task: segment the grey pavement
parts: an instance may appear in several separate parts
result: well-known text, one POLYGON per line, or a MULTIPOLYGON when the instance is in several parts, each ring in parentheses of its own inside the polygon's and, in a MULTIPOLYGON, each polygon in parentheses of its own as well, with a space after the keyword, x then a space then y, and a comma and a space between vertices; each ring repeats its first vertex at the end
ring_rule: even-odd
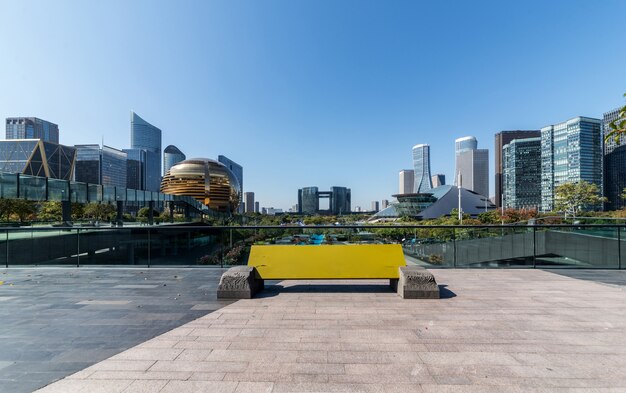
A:
POLYGON ((103 268, 12 268, 0 270, 0 381, 0 392, 30 392, 125 350, 231 303, 231 301, 216 301, 216 287, 223 270, 218 268, 159 268, 141 269, 108 267, 103 268))
POLYGON ((228 392, 507 392, 625 392, 626 387, 626 292, 622 288, 574 278, 541 270, 479 270, 441 269, 432 271, 445 290, 443 300, 403 300, 389 290, 384 281, 285 281, 266 290, 259 298, 238 301, 116 355, 44 388, 40 392, 228 392))

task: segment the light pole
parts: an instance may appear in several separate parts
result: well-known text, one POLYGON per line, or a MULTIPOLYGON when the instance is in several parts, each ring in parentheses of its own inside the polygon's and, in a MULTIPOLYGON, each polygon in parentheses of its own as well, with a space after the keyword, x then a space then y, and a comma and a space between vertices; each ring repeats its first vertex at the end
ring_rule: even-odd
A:
POLYGON ((462 213, 461 196, 462 180, 462 176, 460 172, 458 175, 458 182, 457 180, 458 188, 458 219, 460 223, 461 225, 462 223, 462 213))

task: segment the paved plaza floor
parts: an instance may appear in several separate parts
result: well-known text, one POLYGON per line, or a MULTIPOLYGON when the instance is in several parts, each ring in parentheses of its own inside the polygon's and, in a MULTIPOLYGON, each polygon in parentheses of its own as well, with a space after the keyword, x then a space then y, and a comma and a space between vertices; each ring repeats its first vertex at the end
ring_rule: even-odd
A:
POLYGON ((381 281, 323 282, 286 281, 265 291, 260 298, 238 301, 113 356, 46 387, 40 392, 176 392, 457 392, 626 392, 626 292, 621 285, 609 285, 539 270, 432 270, 443 290, 444 298, 439 300, 402 300, 381 281))
POLYGON ((195 319, 233 302, 216 300, 216 288, 223 269, 214 268, 178 268, 174 269, 150 268, 82 268, 22 268, 0 269, 0 392, 13 393, 30 392, 195 319))

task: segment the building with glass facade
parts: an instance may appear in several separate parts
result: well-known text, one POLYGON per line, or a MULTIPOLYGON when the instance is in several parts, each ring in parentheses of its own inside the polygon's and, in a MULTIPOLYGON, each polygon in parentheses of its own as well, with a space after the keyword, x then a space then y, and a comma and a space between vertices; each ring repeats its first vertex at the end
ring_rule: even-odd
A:
POLYGON ((562 184, 583 181, 596 184, 599 190, 603 189, 603 166, 601 120, 587 117, 577 117, 558 124, 547 126, 541 129, 541 160, 542 164, 541 193, 542 198, 541 211, 554 211, 555 188, 562 184))
POLYGON ((626 202, 622 197, 623 190, 626 188, 626 145, 621 145, 612 149, 612 151, 604 156, 604 195, 607 199, 605 206, 605 210, 618 210, 626 208, 626 202))
POLYGON ((170 168, 163 178, 160 191, 165 194, 184 196, 190 196, 215 211, 227 213, 234 213, 240 205, 242 195, 238 181, 232 172, 223 164, 214 160, 202 158, 181 161, 170 168))
POLYGON ((180 151, 176 146, 172 145, 168 145, 164 150, 163 156, 163 173, 165 174, 171 167, 177 163, 185 160, 186 158, 185 154, 180 151))
POLYGON ((245 192, 244 194, 245 212, 248 213, 254 213, 255 211, 255 200, 254 202, 255 197, 254 192, 245 192))
POLYGON ((0 140, 0 172, 13 173, 18 173, 27 175, 44 177, 56 179, 71 180, 73 176, 76 153, 75 148, 41 140, 42 139, 19 139, 15 140, 0 140))
POLYGON ((455 173, 454 184, 475 192, 484 196, 489 196, 489 176, 488 153, 488 149, 478 149, 477 139, 472 136, 466 136, 455 140, 455 173), (459 175, 461 175, 461 185, 459 185, 459 175))
POLYGON ((503 184, 504 207, 515 209, 539 209, 541 205, 541 137, 536 138, 514 139, 507 144, 502 148, 503 184))
POLYGON ((306 214, 328 214, 339 215, 349 213, 351 210, 351 189, 344 187, 339 187, 335 186, 329 191, 319 191, 318 187, 305 187, 298 190, 298 212, 306 214), (320 210, 320 198, 329 198, 329 210, 320 210))
POLYGON ((399 194, 406 194, 413 193, 414 187, 414 170, 408 170, 406 169, 399 172, 399 194))
POLYGON ((146 180, 147 182, 145 167, 147 160, 147 151, 144 149, 123 149, 122 151, 127 154, 127 182, 125 187, 138 190, 146 190, 146 180))
POLYGON ((219 162, 223 164, 234 174, 238 181, 242 190, 243 190, 243 167, 225 156, 219 154, 218 158, 218 162, 219 162))
POLYGON ((35 117, 14 117, 6 119, 6 139, 40 139, 47 142, 59 143, 59 132, 58 125, 35 117))
MULTIPOLYGON (((623 190, 626 186, 626 162, 624 158, 626 142, 626 138, 622 138, 618 143, 613 137, 605 141, 604 146, 604 195, 607 199, 605 206, 605 210, 618 210, 626 207, 626 202, 621 196, 623 190)), ((604 113, 602 121, 602 133, 605 137, 611 130, 610 123, 618 119, 620 108, 616 108, 608 112, 604 113)))
POLYGON ((468 150, 470 149, 459 152, 457 156, 457 177, 456 181, 458 184, 458 175, 461 174, 461 187, 475 192, 486 197, 489 197, 489 166, 488 149, 480 149, 468 150))
POLYGON ((430 166, 430 146, 426 144, 418 144, 413 147, 412 151, 413 155, 414 173, 414 193, 424 193, 430 191, 432 188, 430 166))
POLYGON ((502 150, 505 145, 509 144, 512 140, 517 139, 535 138, 541 136, 541 132, 538 130, 504 130, 506 131, 501 131, 495 134, 494 156, 495 164, 495 194, 494 201, 497 207, 501 207, 502 193, 502 175, 503 171, 502 164, 502 150))
POLYGON ((146 160, 144 165, 145 177, 145 190, 154 191, 158 191, 161 183, 161 159, 162 133, 160 129, 147 122, 135 113, 131 111, 131 149, 144 149, 146 152, 146 160))
POLYGON ((432 179, 433 188, 435 188, 445 185, 445 175, 443 174, 435 174, 436 175, 433 175, 431 181, 432 179))
POLYGON ((89 144, 87 145, 76 145, 76 157, 75 180, 79 182, 119 187, 127 187, 127 153, 107 146, 101 146, 97 144, 89 144))

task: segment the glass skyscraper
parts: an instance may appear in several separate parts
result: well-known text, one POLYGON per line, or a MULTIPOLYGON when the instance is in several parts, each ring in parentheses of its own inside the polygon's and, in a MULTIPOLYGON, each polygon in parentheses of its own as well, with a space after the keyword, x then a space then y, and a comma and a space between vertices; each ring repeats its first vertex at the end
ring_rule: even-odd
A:
MULTIPOLYGON (((618 144, 613 137, 606 141, 604 147, 604 195, 607 199, 604 207, 608 210, 618 210, 626 207, 626 202, 621 196, 624 188, 626 188, 626 138, 622 137, 618 144)), ((620 108, 617 108, 608 112, 604 113, 602 121, 602 133, 604 137, 611 131, 610 123, 618 119, 620 108)))
POLYGON ((218 158, 218 162, 219 162, 225 165, 235 176, 239 182, 239 184, 241 188, 242 191, 243 189, 243 167, 225 156, 219 154, 218 158))
POLYGON ((121 187, 127 187, 127 153, 107 146, 100 146, 96 144, 90 144, 88 145, 76 145, 76 157, 75 180, 81 182, 121 187))
POLYGON ((536 138, 541 136, 540 130, 504 130, 495 134, 494 156, 495 170, 495 198, 494 202, 497 207, 500 208, 501 204, 503 189, 503 166, 502 162, 503 158, 503 147, 511 142, 512 140, 517 139, 536 138))
POLYGON ((46 177, 55 179, 72 180, 76 155, 76 150, 75 148, 44 141, 40 139, 23 139, 21 140, 4 140, 0 141, 0 171, 10 173, 18 173, 35 176, 46 177))
POLYGON ((412 150, 413 154, 414 172, 414 193, 428 193, 432 188, 430 165, 430 146, 426 144, 419 144, 414 146, 412 150))
POLYGON ((455 173, 454 184, 458 186, 459 174, 461 175, 461 187, 475 192, 489 198, 489 176, 488 153, 488 149, 478 149, 477 139, 472 136, 466 136, 455 140, 455 173))
POLYGON ((537 138, 515 139, 503 146, 502 153, 503 184, 504 208, 521 209, 538 209, 541 205, 541 138, 537 138))
POLYGON ((603 173, 602 166, 603 162, 602 145, 601 120, 587 117, 577 117, 561 123, 541 128, 541 158, 542 164, 541 192, 542 200, 541 211, 552 211, 554 207, 555 188, 562 184, 583 181, 595 184, 602 190, 603 180, 603 173))
POLYGON ((40 139, 47 142, 59 143, 59 132, 58 125, 35 117, 15 117, 6 119, 6 139, 40 139))
POLYGON ((177 163, 186 160, 185 154, 180 151, 176 146, 172 145, 168 145, 164 150, 164 157, 163 164, 164 162, 163 171, 164 176, 170 168, 177 163))
POLYGON ((160 129, 147 122, 135 113, 131 111, 131 149, 144 149, 146 152, 146 160, 144 168, 145 172, 145 189, 151 191, 159 191, 161 183, 161 157, 162 133, 160 129))

